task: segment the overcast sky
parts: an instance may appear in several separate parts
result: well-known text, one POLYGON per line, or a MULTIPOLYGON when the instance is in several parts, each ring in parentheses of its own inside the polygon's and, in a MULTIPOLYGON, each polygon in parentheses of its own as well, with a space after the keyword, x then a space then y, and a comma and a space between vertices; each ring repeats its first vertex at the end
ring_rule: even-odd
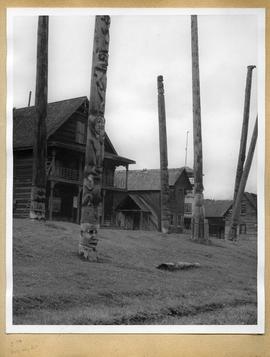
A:
MULTIPOLYGON (((132 165, 130 169, 159 168, 158 116, 157 103, 157 76, 162 74, 164 78, 168 145, 168 160, 170 168, 185 166, 185 154, 186 134, 189 130, 189 137, 187 165, 193 167, 192 128, 192 96, 190 16, 182 15, 166 15, 124 16, 111 16, 109 62, 107 75, 106 118, 106 131, 119 154, 136 161, 136 165, 132 165)), ((242 123, 247 65, 258 65, 258 40, 257 17, 253 15, 200 15, 198 20, 201 93, 202 132, 205 198, 232 198, 239 147, 242 123)), ((89 95, 94 23, 94 17, 86 16, 50 16, 49 39, 49 79, 48 96, 49 102, 89 95)), ((29 90, 32 90, 34 99, 36 62, 37 17, 19 16, 13 18, 13 106, 17 108, 27 106, 29 90)), ((250 140, 257 112, 257 68, 253 72, 253 78, 248 145, 250 140)), ((250 192, 257 192, 256 183, 256 150, 246 190, 250 192)))

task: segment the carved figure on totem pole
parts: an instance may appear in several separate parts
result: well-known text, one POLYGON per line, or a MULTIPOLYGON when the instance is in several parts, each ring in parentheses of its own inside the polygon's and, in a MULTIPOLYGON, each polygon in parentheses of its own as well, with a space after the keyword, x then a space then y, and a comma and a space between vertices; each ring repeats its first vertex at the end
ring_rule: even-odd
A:
POLYGON ((86 165, 85 172, 92 173, 96 177, 102 174, 103 168, 104 147, 105 129, 105 119, 101 116, 89 115, 88 126, 89 131, 87 140, 89 148, 88 152, 86 165))

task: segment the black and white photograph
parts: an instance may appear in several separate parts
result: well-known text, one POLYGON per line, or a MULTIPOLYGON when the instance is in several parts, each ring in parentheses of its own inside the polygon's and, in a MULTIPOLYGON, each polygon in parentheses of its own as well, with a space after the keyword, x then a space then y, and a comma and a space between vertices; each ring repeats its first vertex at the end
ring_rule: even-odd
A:
POLYGON ((7 10, 7 210, 6 215, 7 289, 6 332, 47 333, 65 332, 84 333, 264 333, 264 177, 265 65, 264 61, 265 13, 263 9, 73 9, 13 8, 7 10))

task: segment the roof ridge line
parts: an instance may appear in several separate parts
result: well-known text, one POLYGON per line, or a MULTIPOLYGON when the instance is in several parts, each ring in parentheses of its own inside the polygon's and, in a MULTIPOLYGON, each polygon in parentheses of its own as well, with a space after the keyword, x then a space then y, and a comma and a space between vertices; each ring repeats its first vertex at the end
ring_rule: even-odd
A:
MULTIPOLYGON (((47 104, 49 105, 51 104, 55 104, 61 102, 72 100, 75 100, 84 98, 88 99, 87 96, 79 96, 81 97, 70 98, 56 101, 52 102, 48 102, 47 104)), ((17 108, 16 107, 13 109, 17 110, 28 109, 33 108, 36 106, 34 105, 30 105, 32 106, 28 106, 17 108)))

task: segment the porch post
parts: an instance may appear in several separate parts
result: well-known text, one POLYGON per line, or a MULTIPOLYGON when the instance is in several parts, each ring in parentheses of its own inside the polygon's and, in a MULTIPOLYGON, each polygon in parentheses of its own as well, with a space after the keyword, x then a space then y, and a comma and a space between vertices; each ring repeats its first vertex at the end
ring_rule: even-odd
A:
POLYGON ((127 163, 126 168, 126 179, 125 188, 127 192, 128 189, 128 176, 129 166, 127 163))
POLYGON ((102 225, 104 225, 105 217, 105 201, 106 191, 107 190, 103 189, 102 196, 102 222, 101 220, 102 225))
POLYGON ((82 187, 80 184, 78 187, 77 205, 77 212, 76 223, 79 224, 80 222, 79 223, 80 215, 80 211, 81 207, 80 202, 80 197, 82 189, 82 187))
POLYGON ((140 226, 139 224, 140 230, 142 230, 143 224, 143 211, 140 211, 140 226))
POLYGON ((56 175, 55 174, 55 164, 56 152, 54 148, 52 151, 52 164, 51 169, 52 167, 51 172, 52 176, 56 175))
POLYGON ((49 207, 49 220, 52 220, 53 212, 53 192, 55 184, 55 182, 54 181, 50 181, 50 192, 49 207))

